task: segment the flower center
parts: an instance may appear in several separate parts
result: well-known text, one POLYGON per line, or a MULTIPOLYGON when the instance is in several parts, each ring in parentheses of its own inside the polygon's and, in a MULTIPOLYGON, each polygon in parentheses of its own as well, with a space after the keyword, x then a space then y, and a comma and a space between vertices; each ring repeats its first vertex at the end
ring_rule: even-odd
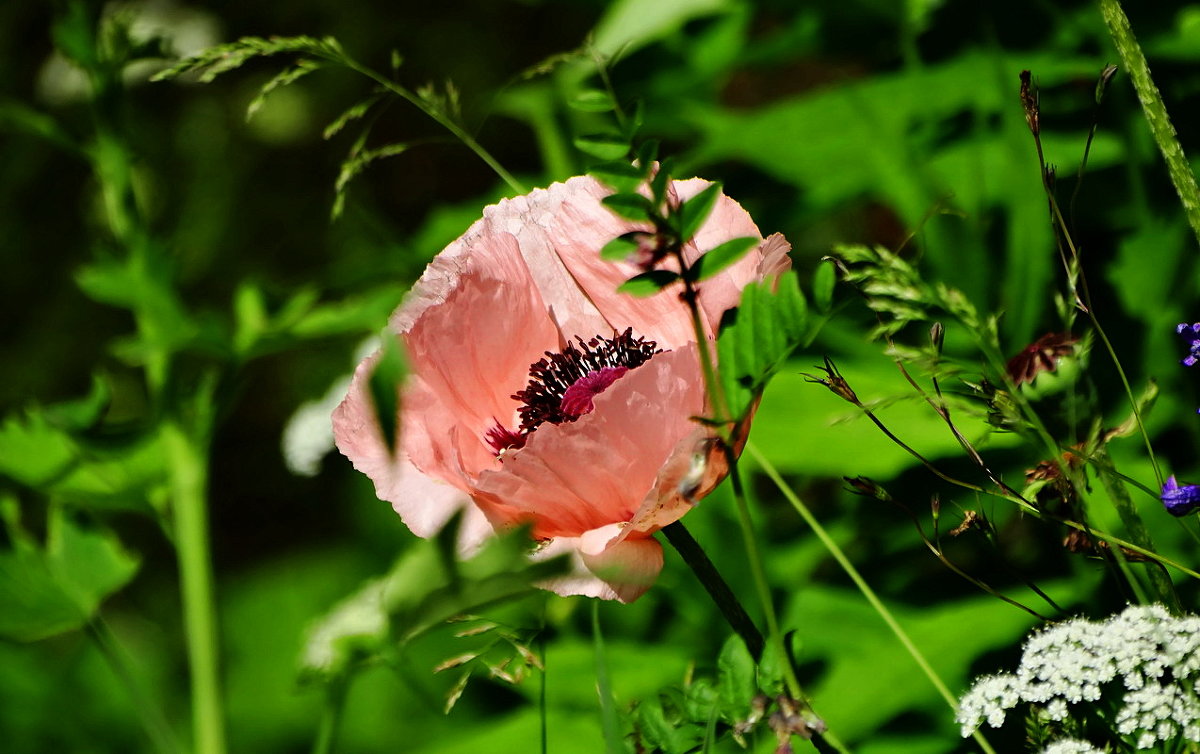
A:
POLYGON ((581 337, 576 336, 577 343, 569 343, 560 353, 545 351, 545 357, 530 365, 529 381, 524 389, 510 396, 522 404, 518 409, 521 425, 514 432, 498 422, 485 435, 486 442, 500 455, 507 450, 523 447, 528 435, 547 422, 555 424, 574 421, 594 409, 593 399, 629 371, 647 362, 658 352, 656 342, 632 336, 632 327, 611 338, 596 336, 585 342, 581 337))

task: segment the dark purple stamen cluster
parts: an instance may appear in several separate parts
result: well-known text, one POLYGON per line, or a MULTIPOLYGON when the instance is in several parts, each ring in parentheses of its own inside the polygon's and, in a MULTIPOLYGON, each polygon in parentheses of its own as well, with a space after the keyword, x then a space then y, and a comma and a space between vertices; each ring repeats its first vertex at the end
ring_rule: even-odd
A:
POLYGON ((1181 361, 1186 366, 1193 366, 1200 361, 1200 322, 1191 324, 1185 323, 1178 324, 1176 328, 1177 333, 1189 341, 1189 355, 1181 361))
POLYGON ((570 342, 561 353, 545 352, 546 357, 530 365, 530 379, 525 389, 510 396, 523 404, 517 409, 521 419, 519 430, 513 431, 498 422, 485 433, 485 441, 502 457, 505 451, 523 448, 528 436, 545 421, 556 424, 573 421, 592 410, 592 399, 631 369, 638 368, 658 352, 656 342, 632 336, 632 327, 612 338, 597 336, 585 342, 577 335, 578 347, 570 342))
POLYGON ((511 397, 524 404, 517 410, 521 418, 520 431, 526 435, 545 422, 557 424, 576 420, 579 415, 563 410, 563 398, 569 388, 593 372, 615 367, 636 368, 647 362, 658 351, 656 342, 632 336, 632 327, 612 338, 594 337, 585 343, 581 337, 576 337, 579 347, 570 343, 559 353, 545 352, 546 357, 532 364, 529 372, 530 380, 525 389, 516 393, 511 397))

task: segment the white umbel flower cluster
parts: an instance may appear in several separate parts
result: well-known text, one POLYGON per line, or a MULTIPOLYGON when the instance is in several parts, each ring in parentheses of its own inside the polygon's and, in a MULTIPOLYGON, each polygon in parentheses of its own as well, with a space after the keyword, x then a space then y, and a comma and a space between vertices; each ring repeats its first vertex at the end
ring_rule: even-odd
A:
POLYGON ((1096 748, 1089 742, 1076 739, 1064 739, 1052 743, 1042 750, 1041 754, 1105 754, 1104 750, 1096 748))
MULTIPOLYGON (((966 738, 985 721, 994 728, 1003 724, 1007 712, 1020 704, 1031 704, 1043 719, 1060 722, 1078 714, 1071 706, 1097 702, 1102 698, 1118 700, 1113 725, 1126 742, 1144 750, 1170 740, 1200 741, 1200 616, 1173 616, 1160 605, 1131 607, 1099 623, 1077 618, 1036 633, 1027 640, 1017 672, 980 677, 962 699, 957 719, 966 738)), ((1053 743, 1043 751, 1049 754, 1101 751, 1086 742, 1066 740, 1053 743)))

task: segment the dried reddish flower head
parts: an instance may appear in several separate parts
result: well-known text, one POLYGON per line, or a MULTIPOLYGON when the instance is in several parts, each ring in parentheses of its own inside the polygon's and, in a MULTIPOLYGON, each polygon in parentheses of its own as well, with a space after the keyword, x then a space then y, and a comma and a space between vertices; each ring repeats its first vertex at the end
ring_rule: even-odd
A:
POLYGON ((1079 339, 1069 333, 1047 333, 1039 338, 1007 362, 1006 371, 1015 386, 1027 382, 1032 383, 1041 372, 1052 372, 1056 370, 1061 359, 1071 355, 1079 339))
MULTIPOLYGON (((635 262, 610 263, 600 259, 600 249, 618 235, 646 229, 610 213, 599 200, 609 192, 592 178, 580 177, 486 208, 483 218, 434 259, 388 325, 406 346, 411 372, 402 390, 398 447, 390 454, 370 405, 367 381, 374 359, 363 362, 333 420, 337 445, 416 534, 430 537, 458 510, 465 510, 463 546, 470 549, 494 531, 528 522, 543 554, 573 553, 574 573, 545 586, 558 592, 633 601, 651 585, 662 565, 662 552, 652 533, 681 517, 728 473, 723 455, 707 429, 691 419, 706 412, 706 398, 690 315, 675 294, 638 298, 616 292, 620 283, 640 271, 635 262)), ((701 320, 709 338, 748 282, 788 269, 787 242, 777 235, 764 240, 741 261, 700 285, 701 320)), ((684 250, 687 260, 738 236, 762 237, 749 216, 735 201, 721 195, 706 223, 684 250)), ((684 201, 709 185, 696 178, 672 183, 673 200, 684 201)))

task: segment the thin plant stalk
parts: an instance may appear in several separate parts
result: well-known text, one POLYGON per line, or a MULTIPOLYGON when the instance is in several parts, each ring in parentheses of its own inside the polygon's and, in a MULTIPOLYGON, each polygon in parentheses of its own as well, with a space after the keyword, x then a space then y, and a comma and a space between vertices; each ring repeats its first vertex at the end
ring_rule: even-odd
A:
POLYGON ((325 702, 321 717, 317 735, 313 745, 312 754, 332 754, 334 745, 344 712, 346 695, 348 691, 348 678, 338 678, 326 684, 325 693, 325 702))
MULTIPOLYGON (((218 647, 213 576, 209 542, 207 494, 207 455, 213 383, 208 379, 195 392, 190 400, 194 424, 189 430, 177 415, 163 422, 160 431, 167 458, 177 560, 179 567, 191 688, 195 754, 222 754, 226 751, 224 718, 218 668, 218 647)), ((153 255, 160 252, 150 239, 133 194, 131 156, 110 116, 98 107, 96 141, 90 156, 103 193, 107 223, 115 238, 124 245, 137 273, 145 275, 153 255)), ((158 347, 149 353, 144 371, 151 393, 162 401, 170 357, 158 347)), ((160 340, 154 314, 144 302, 135 309, 135 322, 140 334, 152 342, 160 340)))
POLYGON ((750 653, 756 661, 760 659, 764 648, 764 638, 747 613, 738 598, 699 544, 685 527, 680 519, 662 528, 663 534, 696 576, 733 630, 743 639, 750 653))
POLYGON ((86 633, 93 641, 116 675, 125 686, 144 730, 157 752, 161 754, 183 754, 184 750, 161 709, 139 680, 132 668, 132 661, 104 620, 98 616, 84 626, 86 633))
MULTIPOLYGON (((957 700, 889 610, 863 578, 840 547, 827 532, 799 497, 783 479, 778 471, 753 443, 747 443, 747 450, 779 490, 810 527, 826 549, 834 558, 904 647, 940 695, 954 712, 958 711, 957 700)), ((986 754, 997 754, 982 734, 977 730, 972 734, 976 742, 986 754)))
POLYGON ((517 194, 528 193, 526 187, 508 171, 464 129, 453 119, 429 105, 407 89, 340 52, 337 61, 355 71, 368 77, 386 89, 412 104, 432 119, 445 128, 474 153, 486 164, 517 194))
POLYGON ((207 464, 205 447, 176 420, 163 424, 162 435, 169 463, 177 554, 181 580, 186 641, 190 668, 195 748, 196 754, 222 754, 226 751, 224 723, 218 667, 218 642, 212 566, 210 555, 207 501, 207 464))
MULTIPOLYGON (((704 329, 698 302, 699 292, 687 273, 688 266, 681 251, 677 249, 675 255, 680 267, 684 290, 682 297, 690 313, 706 390, 724 452, 747 559, 767 626, 767 638, 777 655, 785 660, 782 664, 785 684, 791 697, 807 707, 809 703, 800 684, 786 649, 776 613, 744 487, 738 469, 738 458, 733 446, 733 432, 728 400, 716 372, 707 335, 704 329)), ((810 741, 820 751, 847 751, 836 737, 829 730, 814 733, 810 741)))
POLYGON ((596 687, 601 716, 602 730, 606 754, 621 754, 624 750, 617 707, 612 691, 611 679, 599 617, 600 602, 596 600, 592 604, 591 620, 592 624, 596 687))
POLYGON ((1125 69, 1129 75, 1142 106, 1145 118, 1155 141, 1165 160, 1171 180, 1179 196, 1189 224, 1200 242, 1200 189, 1180 144, 1160 93, 1151 76, 1147 62, 1119 0, 1100 0, 1100 10, 1125 69))
MULTIPOLYGON (((732 433, 728 425, 729 415, 728 402, 715 370, 707 336, 704 330, 698 303, 698 292, 687 274, 682 274, 685 290, 682 297, 689 309, 698 348, 700 363, 706 389, 720 432, 744 545, 758 598, 767 624, 767 640, 771 642, 782 658, 787 656, 774 607, 756 534, 737 465, 737 457, 732 448, 732 433)), ((785 682, 794 699, 804 699, 801 687, 790 662, 784 662, 785 682)), ((687 267, 681 252, 677 254, 681 270, 686 271, 687 267)))

